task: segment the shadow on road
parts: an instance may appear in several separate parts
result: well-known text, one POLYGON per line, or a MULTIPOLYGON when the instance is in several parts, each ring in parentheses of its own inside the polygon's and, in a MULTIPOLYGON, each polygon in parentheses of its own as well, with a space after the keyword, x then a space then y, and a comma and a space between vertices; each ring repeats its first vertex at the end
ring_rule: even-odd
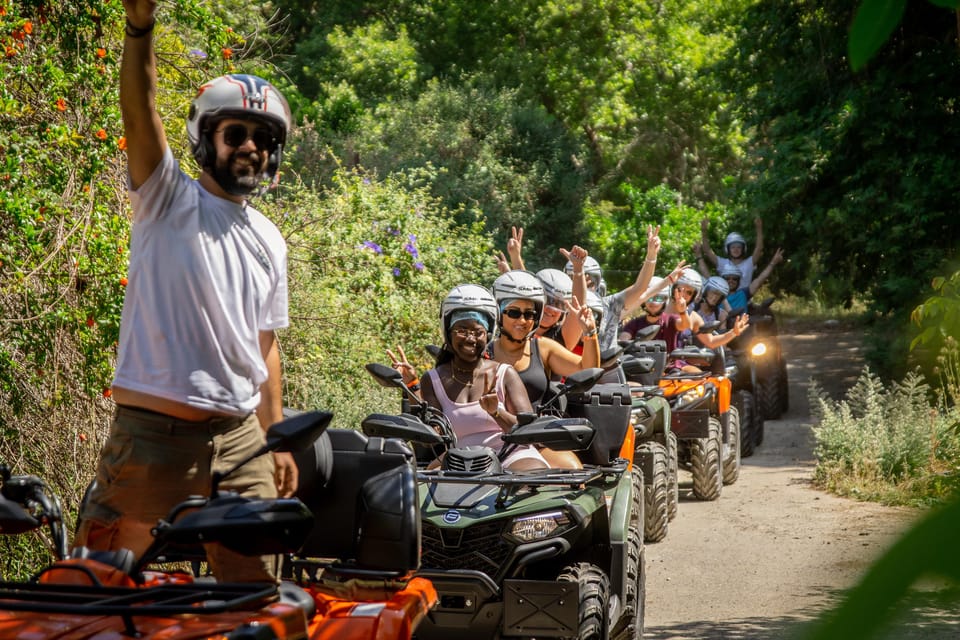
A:
POLYGON ((798 633, 816 614, 812 612, 810 616, 754 617, 750 618, 718 621, 692 621, 666 626, 646 628, 643 635, 645 640, 779 640, 802 637, 798 633))

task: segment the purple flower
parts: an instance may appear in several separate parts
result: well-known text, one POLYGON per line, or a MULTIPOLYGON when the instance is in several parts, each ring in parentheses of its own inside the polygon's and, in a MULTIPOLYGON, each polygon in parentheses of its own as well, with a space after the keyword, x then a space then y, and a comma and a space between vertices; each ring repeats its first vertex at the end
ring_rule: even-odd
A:
POLYGON ((415 260, 419 256, 417 248, 411 243, 404 244, 404 248, 415 260))
POLYGON ((401 270, 397 267, 394 267, 392 270, 394 276, 398 276, 401 274, 401 270))
POLYGON ((379 255, 383 253, 382 247, 378 244, 372 241, 367 240, 363 242, 363 247, 373 250, 375 254, 379 255))
POLYGON ((368 178, 364 178, 363 177, 362 182, 365 185, 369 185, 371 182, 372 181, 368 178))
POLYGON ((412 244, 414 244, 416 242, 417 238, 415 234, 409 234, 408 237, 409 242, 412 244))
POLYGON ((444 253, 445 251, 446 250, 442 247, 437 247, 436 250, 439 253, 444 253))
POLYGON ((400 231, 391 227, 388 227, 388 231, 391 235, 396 236, 400 235, 400 231))
POLYGON ((423 271, 424 269, 424 265, 422 262, 418 261, 413 264, 414 268, 418 271, 423 271))
POLYGON ((191 49, 189 53, 194 56, 200 59, 205 59, 209 56, 203 51, 198 49, 191 49))

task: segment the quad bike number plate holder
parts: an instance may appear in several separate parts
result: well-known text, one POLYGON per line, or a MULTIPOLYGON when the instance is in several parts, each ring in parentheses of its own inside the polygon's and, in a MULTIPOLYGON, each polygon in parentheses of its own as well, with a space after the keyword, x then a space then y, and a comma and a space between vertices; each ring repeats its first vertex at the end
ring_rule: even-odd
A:
POLYGON ((710 413, 708 409, 693 409, 691 410, 677 410, 672 413, 671 420, 671 429, 680 439, 703 438, 708 437, 708 428, 710 413))
POLYGON ((579 589, 577 583, 568 583, 522 580, 505 580, 503 590, 504 611, 503 620, 503 635, 512 635, 546 637, 566 637, 575 636, 578 632, 579 589))

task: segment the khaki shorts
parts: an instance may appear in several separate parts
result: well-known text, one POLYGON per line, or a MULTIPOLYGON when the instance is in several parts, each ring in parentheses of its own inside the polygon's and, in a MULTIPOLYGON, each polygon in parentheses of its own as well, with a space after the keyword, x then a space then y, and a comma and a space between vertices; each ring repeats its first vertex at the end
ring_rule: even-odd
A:
MULTIPOLYGON (((186 421, 150 411, 121 406, 117 409, 108 439, 101 453, 95 484, 82 509, 75 544, 97 550, 130 549, 139 558, 152 542, 151 528, 177 504, 192 495, 206 496, 210 495, 212 471, 225 471, 257 450, 265 441, 265 435, 254 413, 246 417, 221 417, 199 422, 186 421)), ((255 558, 242 556, 216 545, 206 545, 208 559, 215 576, 222 581, 274 580, 273 557, 255 558)), ((272 498, 277 496, 272 455, 263 455, 244 465, 221 483, 220 490, 233 490, 246 497, 272 498)))

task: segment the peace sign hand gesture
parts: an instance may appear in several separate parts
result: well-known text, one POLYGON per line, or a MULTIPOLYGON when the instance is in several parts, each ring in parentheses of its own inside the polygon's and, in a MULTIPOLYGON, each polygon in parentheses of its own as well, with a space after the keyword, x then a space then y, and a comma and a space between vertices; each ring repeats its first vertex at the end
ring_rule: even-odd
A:
POLYGON ((490 415, 496 418, 500 411, 500 401, 496 391, 496 377, 492 371, 489 370, 484 373, 483 382, 483 393, 479 400, 480 406, 490 415))
POLYGON ((567 309, 578 321, 581 327, 582 333, 592 333, 596 328, 596 322, 592 310, 585 304, 581 305, 575 297, 568 300, 564 300, 567 309))
POLYGON ((389 349, 386 350, 387 355, 390 357, 392 366, 402 374, 404 384, 408 385, 418 378, 416 370, 408 361, 402 346, 398 345, 396 348, 399 356, 389 349))

